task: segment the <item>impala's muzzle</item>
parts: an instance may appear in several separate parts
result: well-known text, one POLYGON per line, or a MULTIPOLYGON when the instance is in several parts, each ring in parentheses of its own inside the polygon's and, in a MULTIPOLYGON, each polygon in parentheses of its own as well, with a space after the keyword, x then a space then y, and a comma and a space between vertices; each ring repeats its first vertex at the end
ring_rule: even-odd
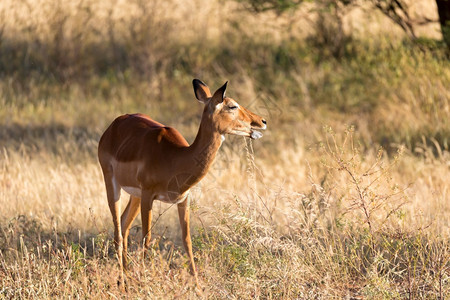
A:
POLYGON ((251 139, 258 139, 262 137, 264 135, 260 132, 255 129, 264 130, 267 128, 267 124, 266 120, 256 115, 253 115, 253 117, 257 117, 260 119, 256 121, 254 120, 253 120, 250 125, 251 125, 251 129, 250 136, 251 139))

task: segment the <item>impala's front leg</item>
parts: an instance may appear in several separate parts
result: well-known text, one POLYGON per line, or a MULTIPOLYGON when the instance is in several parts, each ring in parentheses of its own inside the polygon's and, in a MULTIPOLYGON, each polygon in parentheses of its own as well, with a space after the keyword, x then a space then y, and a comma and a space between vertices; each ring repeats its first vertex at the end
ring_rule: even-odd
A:
POLYGON ((182 232, 182 238, 184 246, 189 258, 190 262, 190 267, 192 275, 194 275, 197 285, 199 285, 198 282, 197 273, 194 261, 191 238, 190 234, 189 207, 189 201, 187 196, 186 199, 182 202, 177 205, 178 209, 179 218, 182 232))
POLYGON ((144 248, 144 258, 146 257, 146 253, 150 246, 151 234, 152 212, 153 197, 153 193, 143 191, 141 201, 141 208, 142 228, 142 232, 144 248))

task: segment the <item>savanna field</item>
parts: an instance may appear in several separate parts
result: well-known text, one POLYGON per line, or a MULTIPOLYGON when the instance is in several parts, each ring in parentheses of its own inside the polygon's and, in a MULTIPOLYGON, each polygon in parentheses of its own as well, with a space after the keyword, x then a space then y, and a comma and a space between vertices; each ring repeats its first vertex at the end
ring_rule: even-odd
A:
MULTIPOLYGON (((343 16, 308 7, 278 14, 272 11, 255 13, 242 1, 117 1, 113 0, 27 1, 0 1, 0 299, 119 299, 446 299, 450 294, 450 60, 437 23, 417 28, 418 40, 412 41, 391 21, 371 7, 342 8, 343 16), (143 260, 140 215, 134 223, 130 233, 129 268, 126 293, 121 293, 117 287, 118 266, 114 248, 113 227, 97 153, 98 139, 114 118, 122 114, 141 112, 166 125, 177 128, 190 144, 198 132, 203 106, 195 99, 191 80, 198 77, 215 90, 228 80, 227 95, 266 119, 268 128, 261 139, 251 140, 237 136, 227 136, 208 175, 192 189, 190 204, 193 247, 202 291, 197 288, 189 270, 189 261, 183 248, 177 211, 173 206, 156 201, 153 207, 152 246, 143 260), (333 20, 342 16, 342 25, 333 20)), ((410 8, 436 20, 435 2, 426 0, 410 8)), ((123 190, 122 201, 124 208, 129 197, 123 190)))

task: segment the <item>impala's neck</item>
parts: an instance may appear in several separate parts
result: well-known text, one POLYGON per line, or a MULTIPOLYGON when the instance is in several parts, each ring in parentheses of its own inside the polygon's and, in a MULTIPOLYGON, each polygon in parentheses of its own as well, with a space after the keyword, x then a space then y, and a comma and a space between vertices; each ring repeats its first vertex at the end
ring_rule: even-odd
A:
POLYGON ((182 194, 188 190, 202 179, 207 173, 212 163, 221 144, 221 136, 218 132, 214 130, 214 126, 208 117, 204 115, 197 135, 195 140, 190 147, 182 148, 181 152, 176 155, 176 162, 172 165, 174 169, 172 169, 173 175, 168 184, 168 190, 171 191, 176 192, 177 195, 182 194))
POLYGON ((191 161, 195 163, 191 170, 195 173, 194 176, 204 177, 208 171, 210 167, 213 162, 219 148, 222 142, 221 134, 216 130, 214 125, 212 121, 209 116, 204 114, 200 125, 198 133, 193 143, 189 148, 189 153, 191 161))

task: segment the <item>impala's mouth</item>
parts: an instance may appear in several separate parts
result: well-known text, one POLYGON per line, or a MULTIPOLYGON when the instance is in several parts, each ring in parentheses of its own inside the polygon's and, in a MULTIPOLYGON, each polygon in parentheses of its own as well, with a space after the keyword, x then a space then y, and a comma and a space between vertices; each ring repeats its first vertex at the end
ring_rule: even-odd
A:
POLYGON ((239 130, 234 130, 230 132, 229 133, 229 134, 243 136, 248 137, 252 139, 258 139, 262 137, 264 135, 258 130, 264 130, 266 129, 266 125, 264 123, 264 126, 259 127, 261 126, 255 127, 251 126, 247 128, 239 130))
POLYGON ((250 136, 251 139, 258 139, 262 137, 264 135, 260 132, 255 130, 252 130, 250 136))

